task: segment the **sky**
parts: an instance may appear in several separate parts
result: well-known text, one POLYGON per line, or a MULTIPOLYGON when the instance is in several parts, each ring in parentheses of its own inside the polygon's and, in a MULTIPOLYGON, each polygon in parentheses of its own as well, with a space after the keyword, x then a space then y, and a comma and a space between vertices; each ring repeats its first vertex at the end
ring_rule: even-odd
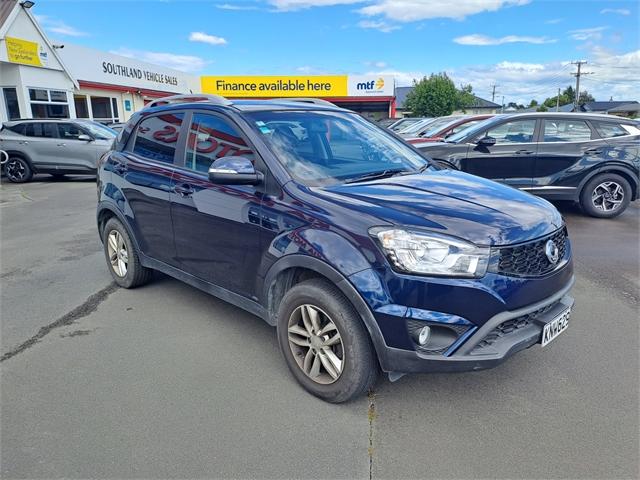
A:
POLYGON ((32 10, 52 40, 79 44, 160 64, 197 75, 308 74, 387 74, 395 76, 397 86, 411 85, 413 81, 437 72, 446 72, 456 84, 471 84, 476 95, 491 100, 495 84, 495 103, 528 103, 533 97, 539 101, 556 95, 558 89, 575 84, 573 61, 586 60, 580 90, 587 90, 598 100, 640 100, 640 17, 638 1, 556 0, 128 0, 37 0, 32 10))

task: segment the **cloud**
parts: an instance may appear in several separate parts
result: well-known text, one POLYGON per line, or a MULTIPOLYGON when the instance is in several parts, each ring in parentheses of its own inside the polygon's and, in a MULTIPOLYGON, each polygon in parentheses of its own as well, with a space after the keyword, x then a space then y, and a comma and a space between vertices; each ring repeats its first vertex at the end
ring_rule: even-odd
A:
MULTIPOLYGON (((457 68, 444 68, 456 85, 471 84, 476 95, 491 101, 492 85, 497 84, 495 103, 500 103, 504 94, 505 103, 513 102, 528 104, 533 97, 540 102, 557 94, 557 89, 575 85, 575 78, 571 75, 575 70, 575 65, 571 65, 571 60, 545 63, 532 63, 504 61, 492 64, 474 65, 457 68)), ((617 54, 601 47, 594 47, 589 52, 589 62, 583 70, 594 73, 581 77, 581 90, 587 90, 598 100, 608 100, 611 96, 616 100, 637 100, 637 89, 635 79, 640 78, 640 50, 617 54)), ((375 75, 394 75, 397 86, 410 86, 414 81, 430 75, 431 71, 401 71, 389 69, 372 70, 366 74, 375 75)))
POLYGON ((110 53, 136 59, 150 63, 161 65, 170 68, 190 73, 200 71, 206 66, 207 62, 200 57, 188 55, 180 55, 164 52, 158 52, 138 50, 134 50, 126 48, 119 48, 121 49, 111 51, 110 53))
POLYGON ((572 30, 568 32, 570 37, 575 40, 583 41, 592 40, 598 40, 602 39, 602 32, 608 28, 607 26, 602 26, 598 27, 588 28, 572 30))
POLYGON ((35 17, 38 22, 46 31, 60 35, 65 36, 75 37, 79 37, 88 36, 88 33, 77 29, 59 20, 43 15, 35 15, 35 17))
POLYGON ((557 41, 548 37, 521 36, 515 35, 510 35, 498 38, 488 36, 480 34, 471 34, 454 38, 453 42, 463 45, 485 46, 506 44, 511 43, 522 43, 539 44, 554 43, 557 41))
POLYGON ((372 4, 359 9, 360 13, 367 16, 373 16, 382 15, 388 19, 400 22, 410 22, 435 18, 443 18, 462 19, 468 16, 484 12, 496 11, 504 7, 526 5, 531 0, 458 0, 453 3, 449 0, 377 0, 372 4))
POLYGON ((276 11, 292 11, 305 9, 315 7, 321 7, 352 4, 357 3, 362 3, 363 0, 269 0, 270 4, 275 7, 276 11))
POLYGON ((215 4, 216 8, 224 10, 239 11, 258 10, 258 7, 255 5, 246 5, 232 4, 227 3, 223 4, 215 4))
POLYGON ((627 16, 631 14, 631 11, 627 9, 619 9, 605 8, 600 11, 601 14, 617 14, 627 16))
POLYGON ((203 32, 191 32, 189 36, 189 41, 196 42, 204 43, 212 45, 223 45, 227 44, 227 40, 225 38, 207 34, 203 32))
POLYGON ((363 64, 369 67, 373 67, 381 69, 383 69, 387 67, 387 63, 383 61, 365 61, 367 62, 363 62, 363 64))
POLYGON ((565 20, 562 18, 555 18, 547 20, 543 23, 548 24, 557 24, 562 22, 565 20))
POLYGON ((358 27, 365 29, 375 29, 385 33, 389 33, 395 30, 401 29, 400 27, 395 25, 390 25, 383 21, 363 20, 358 23, 358 27))

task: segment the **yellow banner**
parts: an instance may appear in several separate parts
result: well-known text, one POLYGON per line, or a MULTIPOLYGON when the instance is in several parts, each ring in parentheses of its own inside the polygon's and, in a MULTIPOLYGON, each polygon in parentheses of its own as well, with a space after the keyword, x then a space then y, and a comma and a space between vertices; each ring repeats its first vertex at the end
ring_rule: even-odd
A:
POLYGON ((220 95, 231 98, 236 97, 246 98, 251 97, 257 98, 284 97, 347 97, 348 84, 346 75, 329 75, 317 76, 201 76, 201 87, 203 93, 220 95))
POLYGON ((17 63, 35 66, 43 66, 39 54, 39 47, 38 43, 11 37, 5 37, 7 54, 9 62, 17 63))

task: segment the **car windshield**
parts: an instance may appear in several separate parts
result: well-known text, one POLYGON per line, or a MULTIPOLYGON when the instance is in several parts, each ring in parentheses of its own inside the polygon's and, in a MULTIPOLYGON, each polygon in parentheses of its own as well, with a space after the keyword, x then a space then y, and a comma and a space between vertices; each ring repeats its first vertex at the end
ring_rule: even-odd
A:
POLYGON ((484 120, 483 120, 448 137, 447 137, 446 141, 449 143, 457 143, 464 140, 469 137, 475 136, 475 134, 485 129, 498 118, 494 117, 484 120))
POLYGON ((424 120, 420 118, 407 118, 397 121, 391 128, 392 130, 396 132, 400 131, 418 122, 424 120))
POLYGON ((437 121, 437 118, 427 118, 429 119, 422 120, 411 125, 403 129, 398 132, 404 135, 407 134, 414 134, 416 133, 428 125, 429 125, 435 121, 437 121))
POLYGON ((110 140, 116 137, 118 133, 114 130, 110 128, 96 122, 91 122, 85 121, 81 123, 83 127, 91 133, 95 138, 105 140, 110 140))
POLYGON ((330 111, 271 111, 249 113, 257 130, 280 162, 296 180, 310 186, 315 186, 354 182, 397 175, 422 172, 429 166, 427 160, 406 144, 384 130, 366 121, 355 114, 330 111))

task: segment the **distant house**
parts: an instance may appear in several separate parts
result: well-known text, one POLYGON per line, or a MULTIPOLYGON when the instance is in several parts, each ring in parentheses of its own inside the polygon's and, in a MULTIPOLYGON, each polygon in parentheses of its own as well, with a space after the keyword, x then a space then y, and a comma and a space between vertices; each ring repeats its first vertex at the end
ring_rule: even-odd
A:
POLYGON ((587 103, 581 106, 581 110, 585 112, 596 113, 609 113, 624 116, 631 116, 635 112, 636 116, 638 113, 638 108, 640 105, 638 101, 628 101, 596 101, 587 103))
MULTIPOLYGON (((499 113, 502 107, 501 105, 495 103, 481 98, 474 95, 474 102, 463 111, 456 111, 452 114, 482 114, 499 113)), ((408 87, 395 87, 396 106, 396 116, 400 117, 405 116, 410 113, 403 107, 406 100, 408 93, 413 90, 412 86, 408 87)))

